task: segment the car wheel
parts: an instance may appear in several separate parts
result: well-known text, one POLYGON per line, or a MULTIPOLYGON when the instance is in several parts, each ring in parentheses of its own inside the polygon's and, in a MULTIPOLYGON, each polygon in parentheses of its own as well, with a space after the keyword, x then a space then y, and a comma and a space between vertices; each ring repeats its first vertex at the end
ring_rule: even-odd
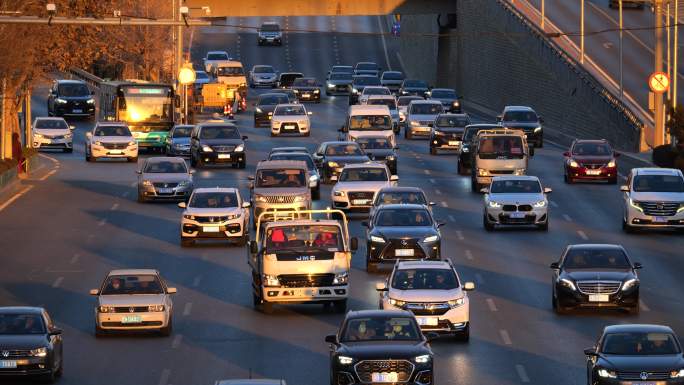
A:
POLYGON ((489 221, 485 214, 484 216, 483 214, 483 225, 486 231, 490 231, 490 232, 495 230, 495 228, 494 224, 489 221))
POLYGON ((245 169, 246 167, 246 159, 243 159, 238 165, 239 168, 241 169, 245 169))
POLYGON ((164 327, 160 329, 160 334, 165 337, 167 337, 171 335, 173 330, 173 319, 170 314, 169 319, 167 326, 164 327))
POLYGON ((623 219, 622 226, 623 231, 630 234, 635 233, 635 228, 627 223, 625 219, 623 219))
POLYGON ((640 311, 640 307, 638 301, 637 304, 633 306, 631 306, 626 309, 629 315, 638 315, 640 311))
POLYGON ((57 378, 56 373, 56 371, 52 370, 48 373, 43 375, 42 378, 41 377, 43 383, 47 383, 51 384, 55 382, 57 378))
POLYGON ((471 192, 476 193, 478 192, 478 185, 477 181, 473 178, 471 178, 471 192))
POLYGON ((84 151, 84 155, 86 162, 92 162, 93 160, 91 156, 89 155, 88 146, 85 146, 84 151))
POLYGON ((538 229, 542 231, 548 231, 549 222, 548 219, 542 224, 538 225, 538 229))
POLYGON ((312 200, 320 200, 320 186, 319 184, 312 192, 312 200))
POLYGON ((430 147, 430 154, 433 155, 437 155, 437 149, 431 146, 430 147))
POLYGON ((265 301, 262 302, 261 306, 263 313, 268 314, 272 314, 273 312, 273 303, 265 301))
POLYGON ((368 257, 367 256, 366 263, 366 271, 369 273, 375 273, 378 271, 377 264, 375 263, 370 262, 370 258, 368 257))
POLYGON ((186 239, 183 237, 181 237, 180 241, 181 247, 190 247, 194 245, 194 240, 192 239, 186 239))
POLYGON ((249 239, 248 235, 247 234, 243 234, 238 240, 236 243, 236 245, 240 247, 244 247, 247 243, 249 239))
POLYGON ((138 159, 137 155, 136 157, 131 157, 127 159, 128 162, 133 163, 137 163, 138 159))
POLYGON ((194 156, 194 155, 191 154, 191 157, 190 162, 192 167, 197 167, 197 162, 194 156))
POLYGON ((96 338, 98 338, 103 337, 106 333, 105 331, 96 324, 95 323, 95 327, 94 334, 96 338))
POLYGON ((457 339, 462 342, 467 342, 469 341, 470 333, 470 325, 468 324, 464 330, 458 333, 457 334, 457 339))
POLYGON ((334 301, 333 304, 334 309, 335 313, 342 314, 346 312, 347 306, 347 299, 342 300, 334 301))

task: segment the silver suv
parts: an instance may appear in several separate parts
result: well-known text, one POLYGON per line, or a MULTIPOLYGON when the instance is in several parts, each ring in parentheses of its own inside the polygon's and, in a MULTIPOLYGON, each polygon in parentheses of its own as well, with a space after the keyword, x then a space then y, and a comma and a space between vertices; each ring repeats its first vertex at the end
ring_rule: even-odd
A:
MULTIPOLYGON (((311 198, 310 184, 314 183, 309 180, 310 176, 307 165, 304 161, 286 160, 274 160, 272 161, 262 161, 257 164, 255 176, 250 178, 250 198, 254 209, 255 227, 257 218, 264 212, 291 210, 311 210, 311 198)), ((265 215, 262 220, 270 220, 265 215)))
POLYGON ((680 170, 663 168, 634 168, 629 174, 627 184, 620 187, 624 194, 623 198, 624 202, 623 229, 627 232, 632 232, 637 228, 671 228, 684 229, 684 176, 680 170))

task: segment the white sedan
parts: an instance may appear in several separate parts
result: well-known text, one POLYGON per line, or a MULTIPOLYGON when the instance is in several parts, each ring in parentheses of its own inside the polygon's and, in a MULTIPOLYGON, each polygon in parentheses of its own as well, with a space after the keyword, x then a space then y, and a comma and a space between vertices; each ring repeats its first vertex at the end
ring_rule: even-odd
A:
POLYGON ((300 104, 278 104, 273 113, 271 121, 271 136, 275 136, 283 134, 294 134, 306 136, 310 135, 311 126, 309 117, 312 113, 307 111, 304 105, 300 104))

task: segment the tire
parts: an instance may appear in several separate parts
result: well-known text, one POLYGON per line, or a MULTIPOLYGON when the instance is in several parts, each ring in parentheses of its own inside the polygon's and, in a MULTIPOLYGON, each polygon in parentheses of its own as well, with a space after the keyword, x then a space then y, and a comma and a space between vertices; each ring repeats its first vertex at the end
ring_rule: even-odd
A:
POLYGON ((243 169, 247 168, 246 167, 246 159, 244 159, 238 164, 238 168, 243 169))
POLYGON ((137 163, 138 159, 137 155, 136 157, 131 157, 127 159, 128 162, 133 163, 137 163))
POLYGON ((312 200, 320 200, 320 183, 312 192, 312 200))
POLYGON ((459 160, 457 163, 457 174, 461 175, 465 175, 464 169, 463 169, 461 161, 459 160))
POLYGON ((539 230, 544 231, 544 232, 548 231, 549 223, 547 218, 547 221, 542 224, 537 226, 539 230))
MULTIPOLYGON (((236 245, 240 247, 244 247, 247 243, 249 239, 249 237, 247 234, 243 234, 236 243, 236 245)), ((246 226, 243 227, 246 228, 246 226)))
POLYGON ((632 226, 627 223, 625 219, 623 219, 622 226, 622 228, 625 233, 632 234, 636 232, 636 229, 632 226))
POLYGON ((192 239, 186 239, 183 237, 181 237, 180 242, 181 247, 192 247, 194 244, 194 240, 192 239))
POLYGON ((366 271, 369 273, 376 273, 378 270, 377 264, 375 263, 370 262, 370 260, 367 256, 366 261, 366 271))
POLYGON ((159 332, 163 337, 167 337, 171 335, 173 331, 173 319, 171 315, 170 317, 167 326, 160 329, 159 332))
POLYGON ((96 324, 95 323, 94 335, 97 339, 98 338, 102 337, 107 333, 102 329, 96 324))
POLYGON ((334 301, 333 304, 334 312, 339 314, 343 314, 346 312, 347 306, 347 299, 342 300, 334 301))
POLYGON ((475 180, 471 178, 471 192, 476 193, 478 192, 478 184, 475 180))
POLYGON ((430 146, 430 154, 433 155, 437 155, 437 151, 435 147, 434 149, 434 147, 430 146))
POLYGON ((84 154, 86 162, 93 162, 94 159, 90 156, 87 145, 84 150, 84 154))
POLYGON ((456 337, 458 341, 463 342, 469 342, 470 332, 470 325, 468 322, 468 324, 464 330, 458 333, 457 333, 456 337))
POLYGON ((41 382, 50 384, 55 383, 55 382, 57 379, 56 371, 54 369, 47 374, 42 375, 41 378, 41 382))
POLYGON ((638 303, 634 306, 633 306, 626 308, 626 311, 631 315, 638 315, 640 311, 640 307, 638 303))
POLYGON ((143 194, 142 195, 140 191, 138 191, 137 196, 137 202, 141 203, 145 203, 146 201, 146 200, 143 194))
POLYGON ((484 227, 486 231, 490 232, 495 230, 495 226, 487 219, 486 215, 487 214, 483 215, 483 227, 484 227))
POLYGON ((265 301, 261 304, 261 306, 262 312, 265 314, 272 314, 273 312, 273 303, 265 301))
POLYGON ((191 157, 190 162, 192 167, 197 167, 197 162, 194 156, 191 153, 191 157))

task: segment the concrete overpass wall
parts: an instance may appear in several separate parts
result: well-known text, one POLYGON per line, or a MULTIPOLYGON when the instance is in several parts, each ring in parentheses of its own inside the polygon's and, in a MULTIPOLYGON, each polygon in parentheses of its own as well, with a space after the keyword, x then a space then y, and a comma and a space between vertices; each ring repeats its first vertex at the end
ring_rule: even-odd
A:
POLYGON ((438 40, 435 36, 421 36, 417 34, 438 34, 437 14, 428 14, 426 15, 407 15, 401 17, 401 31, 402 35, 399 39, 399 56, 407 77, 426 80, 430 84, 435 84, 437 72, 438 40))

